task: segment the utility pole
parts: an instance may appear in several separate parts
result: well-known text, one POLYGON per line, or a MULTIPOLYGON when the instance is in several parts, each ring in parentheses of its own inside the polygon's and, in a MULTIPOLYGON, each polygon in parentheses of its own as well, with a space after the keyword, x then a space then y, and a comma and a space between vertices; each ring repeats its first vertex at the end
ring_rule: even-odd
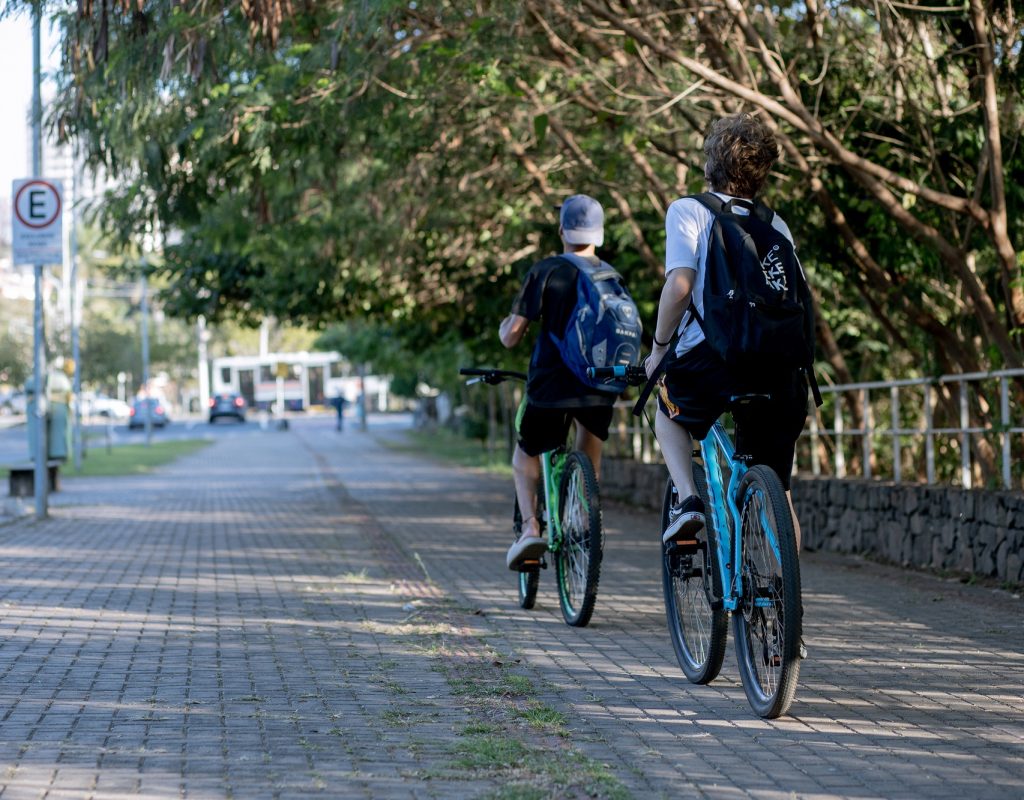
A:
POLYGON ((73 463, 76 471, 81 471, 82 466, 81 391, 81 367, 79 329, 81 321, 81 300, 78 283, 77 246, 77 160, 73 152, 72 158, 71 193, 71 228, 69 245, 70 255, 70 309, 72 358, 74 369, 72 393, 74 402, 73 406, 72 431, 73 463))
POLYGON ((147 277, 145 270, 147 265, 143 261, 143 271, 141 277, 141 313, 142 377, 144 396, 144 406, 146 411, 145 422, 145 443, 147 447, 151 445, 152 431, 152 418, 153 410, 149 384, 149 355, 147 277))
POLYGON ((197 322, 198 354, 199 414, 205 414, 209 405, 210 393, 207 343, 210 337, 206 327, 206 320, 204 315, 199 315, 197 322))
MULTIPOLYGON (((31 411, 35 417, 34 487, 35 515, 37 520, 46 519, 49 483, 48 457, 48 439, 46 425, 46 383, 45 322, 43 310, 43 264, 37 262, 34 266, 34 339, 33 357, 34 379, 34 407, 31 411)), ((42 112, 41 91, 41 1, 37 0, 33 5, 33 85, 32 108, 32 168, 34 178, 43 177, 41 127, 42 112)))

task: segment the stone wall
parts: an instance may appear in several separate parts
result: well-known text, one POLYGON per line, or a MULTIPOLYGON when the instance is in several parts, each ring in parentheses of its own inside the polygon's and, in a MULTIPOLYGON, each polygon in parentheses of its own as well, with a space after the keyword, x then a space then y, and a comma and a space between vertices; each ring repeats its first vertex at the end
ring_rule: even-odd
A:
MULTIPOLYGON (((1024 493, 970 490, 944 486, 905 485, 863 480, 794 478, 793 495, 806 547, 838 552, 868 554, 898 565, 944 570, 992 578, 1018 585, 1024 584, 1024 493)), ((667 473, 663 465, 640 463, 623 459, 604 459, 601 490, 606 496, 658 511, 661 507, 667 473)))

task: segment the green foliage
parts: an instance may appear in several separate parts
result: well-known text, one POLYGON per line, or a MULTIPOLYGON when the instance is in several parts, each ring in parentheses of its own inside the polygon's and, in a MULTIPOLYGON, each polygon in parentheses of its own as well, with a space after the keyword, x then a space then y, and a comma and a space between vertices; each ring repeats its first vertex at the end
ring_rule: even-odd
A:
POLYGON ((5 324, 0 331, 0 384, 21 387, 32 372, 32 347, 31 312, 27 309, 15 310, 12 303, 5 302, 2 307, 2 316, 5 324))
MULTIPOLYGON (((56 5, 65 33, 62 89, 53 125, 83 143, 91 164, 117 180, 96 213, 107 235, 127 246, 156 228, 177 233, 156 270, 169 314, 256 323, 266 315, 323 329, 342 321, 370 325, 362 339, 354 326, 324 333, 355 360, 394 365, 399 381, 446 385, 459 362, 523 367, 525 353, 506 356, 494 333, 528 264, 557 248, 555 202, 583 190, 603 200, 608 213, 605 256, 625 274, 647 321, 653 318, 660 286, 664 207, 681 194, 702 189, 702 134, 711 118, 736 108, 781 110, 778 135, 789 145, 764 197, 789 221, 820 296, 825 321, 840 349, 824 369, 858 378, 898 377, 927 368, 988 369, 1021 359, 1011 307, 1021 267, 1006 268, 989 224, 930 199, 924 188, 952 198, 990 198, 978 47, 966 9, 938 15, 853 0, 828 4, 828 14, 810 19, 810 4, 790 4, 769 14, 763 5, 744 1, 749 27, 744 32, 725 4, 678 3, 671 14, 644 0, 619 17, 612 3, 593 27, 574 25, 579 7, 568 0, 491 4, 484 15, 471 6, 438 0, 345 5, 312 3, 292 8, 282 20, 263 18, 264 4, 209 6, 149 0, 90 14, 56 5), (836 229, 813 186, 819 181, 878 271, 836 229), (732 83, 696 82, 686 57, 727 77, 732 83), (766 61, 740 38, 761 38, 776 54, 766 61)), ((1024 233, 1024 160, 1015 137, 1022 126, 1020 34, 1002 3, 987 11, 999 42, 994 75, 1000 102, 1009 241, 1018 243, 1024 233)))

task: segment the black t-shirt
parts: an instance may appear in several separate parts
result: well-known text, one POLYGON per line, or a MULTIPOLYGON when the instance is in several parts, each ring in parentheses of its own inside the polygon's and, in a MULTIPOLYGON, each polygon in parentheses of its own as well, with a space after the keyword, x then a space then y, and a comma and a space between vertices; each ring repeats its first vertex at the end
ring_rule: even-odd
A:
MULTIPOLYGON (((539 261, 530 268, 510 312, 541 323, 541 331, 536 340, 532 354, 528 373, 527 394, 531 405, 544 408, 560 408, 606 406, 614 403, 616 396, 607 392, 599 392, 585 385, 566 367, 550 334, 554 332, 561 338, 577 300, 577 288, 578 270, 569 260, 554 256, 539 261)), ((595 266, 601 264, 598 258, 589 258, 595 266)))

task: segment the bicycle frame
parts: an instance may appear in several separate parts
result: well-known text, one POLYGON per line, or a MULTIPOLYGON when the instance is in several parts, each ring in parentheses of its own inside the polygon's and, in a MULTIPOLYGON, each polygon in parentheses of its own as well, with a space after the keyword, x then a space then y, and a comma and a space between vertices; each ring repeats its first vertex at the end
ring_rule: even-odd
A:
MULTIPOLYGON (((736 456, 735 447, 721 422, 715 422, 708 435, 700 443, 709 490, 715 529, 719 534, 717 541, 718 563, 723 591, 723 607, 730 612, 736 611, 743 596, 742 570, 738 566, 742 564, 741 515, 736 496, 740 482, 747 470, 745 460, 736 456), (721 466, 724 460, 732 465, 727 488, 722 485, 724 481, 721 466)), ((776 558, 781 559, 778 541, 774 526, 764 519, 763 523, 776 558)), ((761 598, 755 598, 755 603, 761 603, 761 598)))
POLYGON ((562 538, 558 491, 562 473, 565 463, 565 453, 563 447, 555 450, 542 453, 540 457, 542 469, 542 480, 547 520, 547 537, 550 552, 557 552, 562 538))

